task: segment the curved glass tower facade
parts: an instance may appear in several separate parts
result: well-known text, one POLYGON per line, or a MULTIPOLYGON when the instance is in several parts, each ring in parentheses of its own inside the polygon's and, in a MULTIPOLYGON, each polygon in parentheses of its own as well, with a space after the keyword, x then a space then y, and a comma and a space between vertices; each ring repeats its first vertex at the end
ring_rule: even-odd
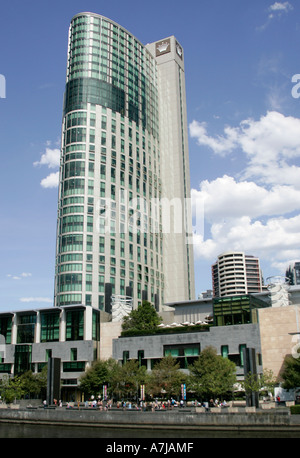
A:
MULTIPOLYGON (((80 13, 72 19, 69 30, 67 73, 63 113, 57 233, 55 289, 55 305, 85 304, 110 312, 112 296, 119 295, 133 298, 134 308, 145 299, 152 302, 158 310, 163 303, 173 299, 166 294, 168 283, 168 247, 165 241, 169 234, 162 226, 162 208, 159 203, 164 198, 169 198, 164 186, 165 174, 164 164, 173 158, 163 158, 160 116, 161 107, 160 82, 161 74, 155 53, 150 45, 144 46, 132 35, 116 23, 104 17, 91 13, 80 13)), ((191 259, 187 260, 191 251, 184 241, 181 246, 185 257, 183 295, 177 300, 183 300, 193 296, 190 280, 193 276, 191 259)), ((189 183, 181 178, 179 187, 189 194, 189 183)), ((181 173, 188 164, 181 157, 179 165, 181 173)), ((178 97, 178 113, 183 101, 178 97)), ((180 239, 185 240, 186 234, 183 230, 180 239)), ((181 138, 181 155, 183 150, 181 138)))

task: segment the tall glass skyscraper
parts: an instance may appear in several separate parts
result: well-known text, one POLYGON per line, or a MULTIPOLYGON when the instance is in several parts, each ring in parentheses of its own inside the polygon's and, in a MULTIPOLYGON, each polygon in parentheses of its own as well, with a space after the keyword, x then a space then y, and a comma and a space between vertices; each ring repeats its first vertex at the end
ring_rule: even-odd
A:
POLYGON ((183 49, 173 36, 145 46, 126 30, 111 20, 93 13, 80 13, 72 19, 69 30, 67 73, 63 112, 57 234, 55 290, 55 305, 85 304, 110 312, 113 298, 121 296, 133 299, 133 306, 137 307, 146 298, 159 309, 163 303, 194 299, 194 273, 191 237, 190 189, 183 49))

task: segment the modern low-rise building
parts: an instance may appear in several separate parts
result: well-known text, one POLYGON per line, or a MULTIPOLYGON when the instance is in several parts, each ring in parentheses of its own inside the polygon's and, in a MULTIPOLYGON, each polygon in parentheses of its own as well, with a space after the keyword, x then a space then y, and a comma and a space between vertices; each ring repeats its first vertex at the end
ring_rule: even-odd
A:
POLYGON ((82 305, 55 307, 47 309, 36 309, 0 314, 0 332, 1 336, 0 357, 0 379, 4 375, 12 377, 30 370, 35 373, 41 372, 50 357, 61 358, 61 380, 62 396, 69 401, 75 395, 78 385, 78 380, 92 362, 100 357, 100 315, 103 320, 107 319, 105 312, 82 305))
POLYGON ((218 354, 228 358, 236 364, 236 370, 238 379, 242 379, 244 375, 243 348, 255 348, 257 359, 257 367, 258 373, 262 373, 262 365, 260 341, 258 324, 239 325, 235 325, 228 327, 213 326, 203 330, 184 332, 180 330, 173 334, 165 334, 147 335, 131 337, 121 337, 113 340, 113 358, 117 360, 121 363, 130 359, 141 359, 143 364, 150 370, 156 362, 169 354, 174 357, 179 364, 181 369, 188 370, 188 365, 193 363, 204 349, 209 346, 216 348, 218 354))
POLYGON ((281 373, 285 356, 290 355, 297 359, 300 357, 298 351, 300 347, 300 286, 289 286, 288 292, 289 300, 289 305, 277 305, 286 303, 286 301, 279 301, 275 300, 271 307, 259 310, 260 337, 264 368, 272 370, 274 374, 280 378, 281 373))
POLYGON ((263 372, 260 341, 260 329, 258 317, 258 309, 269 307, 267 302, 251 295, 244 295, 210 300, 210 308, 207 299, 184 304, 173 304, 175 316, 177 307, 190 309, 189 321, 183 322, 179 320, 168 327, 165 334, 145 335, 130 337, 121 337, 113 340, 113 357, 121 363, 129 359, 141 359, 146 367, 150 370, 155 362, 169 354, 176 358, 182 369, 187 369, 200 354, 205 347, 212 346, 217 349, 217 353, 235 362, 239 379, 243 378, 244 372, 243 349, 247 347, 255 350, 258 374, 263 372), (204 305, 207 316, 199 321, 199 312, 204 305), (168 330, 173 327, 173 331, 169 335, 168 330))
POLYGON ((94 360, 113 358, 121 363, 129 359, 137 359, 150 370, 155 362, 169 354, 177 359, 182 370, 186 370, 206 346, 213 346, 219 354, 235 362, 238 379, 242 379, 244 374, 243 348, 251 348, 255 350, 257 369, 259 374, 265 369, 271 369, 275 376, 279 376, 285 355, 294 353, 300 342, 300 287, 294 286, 290 288, 290 305, 279 307, 273 306, 268 293, 235 296, 174 303, 169 303, 161 315, 165 318, 158 334, 129 337, 121 337, 121 321, 111 321, 111 315, 88 306, 76 305, 0 313, 0 378, 13 376, 30 370, 38 374, 47 363, 49 357, 61 358, 61 378, 62 396, 64 400, 80 399, 80 377, 94 360))

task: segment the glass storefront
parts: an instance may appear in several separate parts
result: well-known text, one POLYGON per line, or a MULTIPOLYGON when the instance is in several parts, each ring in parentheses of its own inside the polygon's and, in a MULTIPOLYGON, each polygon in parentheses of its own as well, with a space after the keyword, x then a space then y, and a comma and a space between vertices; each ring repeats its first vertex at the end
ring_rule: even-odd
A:
POLYGON ((258 323, 258 309, 269 306, 267 303, 251 295, 242 295, 240 296, 235 296, 213 299, 213 304, 214 326, 222 326, 246 324, 254 323, 258 323))

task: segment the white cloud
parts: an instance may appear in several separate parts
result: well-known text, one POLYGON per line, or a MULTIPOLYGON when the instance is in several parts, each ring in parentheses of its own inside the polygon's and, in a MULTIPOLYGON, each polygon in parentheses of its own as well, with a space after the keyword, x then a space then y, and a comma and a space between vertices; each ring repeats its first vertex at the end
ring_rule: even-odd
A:
POLYGON ((27 303, 36 302, 51 303, 54 301, 50 298, 44 297, 22 297, 21 299, 20 297, 20 302, 27 303))
POLYGON ((294 165, 290 165, 289 162, 294 159, 300 157, 300 119, 289 116, 285 116, 280 113, 275 111, 271 111, 257 121, 250 119, 242 121, 238 127, 233 127, 227 126, 224 130, 224 135, 214 138, 209 136, 205 124, 194 120, 189 126, 191 137, 196 138, 198 144, 211 148, 215 154, 225 155, 231 153, 235 150, 239 149, 245 154, 248 161, 248 167, 240 174, 244 178, 254 177, 265 182, 277 184, 280 171, 285 172, 280 175, 279 183, 300 187, 299 178, 300 168, 294 165))
POLYGON ((45 165, 47 165, 49 169, 50 168, 55 168, 59 167, 60 163, 60 150, 58 149, 54 149, 46 148, 46 152, 42 155, 40 161, 34 162, 34 166, 45 165))
POLYGON ((235 177, 225 175, 210 181, 204 179, 200 184, 199 189, 192 189, 193 215, 197 205, 204 207, 204 233, 194 235, 194 245, 195 257, 205 259, 213 262, 220 253, 227 250, 241 250, 248 254, 259 256, 261 260, 267 261, 274 269, 280 269, 292 259, 300 259, 300 167, 295 163, 300 157, 300 119, 285 116, 277 112, 269 112, 257 121, 250 119, 241 122, 238 127, 227 126, 222 136, 210 137, 205 124, 194 121, 190 126, 190 135, 196 139, 198 144, 209 147, 215 154, 225 156, 230 154, 230 158, 237 151, 235 158, 242 155, 246 162, 245 168, 235 177))
POLYGON ((213 260, 221 253, 226 250, 243 251, 248 254, 256 255, 273 263, 281 263, 287 259, 294 257, 300 256, 300 215, 289 218, 285 218, 281 217, 268 219, 266 223, 259 221, 252 221, 250 217, 245 216, 238 218, 232 218, 222 222, 215 222, 211 225, 209 237, 207 238, 196 235, 194 249, 196 257, 213 260))
POLYGON ((250 119, 241 122, 240 128, 236 129, 237 133, 237 142, 242 148, 245 153, 253 160, 263 163, 267 163, 271 160, 273 161, 281 158, 288 159, 300 156, 300 138, 299 134, 300 124, 300 119, 292 117, 287 117, 278 112, 271 111, 257 121, 250 119))
POLYGON ((283 2, 276 2, 269 6, 268 10, 267 8, 268 16, 266 22, 266 23, 256 29, 262 31, 266 29, 267 27, 274 19, 279 18, 284 14, 286 14, 293 10, 293 7, 290 2, 287 1, 283 2))
POLYGON ((282 261, 284 262, 278 261, 276 261, 272 263, 273 267, 275 267, 278 271, 285 272, 291 263, 292 266, 294 263, 299 261, 299 258, 292 258, 295 254, 294 250, 292 253, 286 252, 286 257, 287 261, 282 261))
POLYGON ((209 146, 216 154, 225 155, 233 150, 236 146, 236 137, 234 129, 228 128, 224 128, 225 136, 219 136, 216 138, 210 137, 207 132, 206 123, 204 122, 200 123, 197 121, 193 120, 189 127, 190 134, 192 138, 196 138, 199 145, 209 146))
MULTIPOLYGON (((33 163, 34 166, 46 166, 51 169, 57 169, 60 164, 60 150, 57 148, 52 149, 46 146, 46 152, 42 155, 40 160, 33 163)), ((54 172, 49 174, 46 178, 42 179, 40 184, 44 188, 54 188, 58 187, 59 179, 59 172, 54 172)), ((50 146, 50 142, 47 140, 47 146, 50 146)))
POLYGON ((270 17, 272 18, 274 16, 274 12, 279 13, 285 12, 286 13, 292 10, 293 10, 293 6, 287 1, 283 2, 276 2, 269 7, 269 11, 271 12, 269 16, 270 17))
POLYGON ((12 279, 15 280, 22 280, 20 279, 30 277, 33 275, 30 273, 24 272, 19 275, 17 275, 7 274, 7 277, 12 279))
POLYGON ((255 158, 267 163, 269 159, 276 159, 281 156, 287 158, 300 157, 300 138, 299 134, 300 124, 300 119, 292 117, 286 117, 280 113, 275 111, 270 111, 258 121, 251 119, 243 120, 238 127, 232 127, 228 126, 224 128, 224 135, 213 138, 208 136, 205 123, 200 123, 194 120, 190 125, 190 135, 197 140, 198 144, 210 147, 216 154, 225 153, 229 153, 239 147, 251 158, 255 158))
POLYGON ((232 177, 225 175, 212 181, 205 180, 201 182, 199 190, 192 189, 191 194, 193 205, 202 204, 204 207, 204 216, 207 221, 214 221, 226 218, 234 218, 247 215, 252 218, 256 218, 264 216, 281 215, 287 214, 299 210, 300 212, 300 190, 296 190, 291 186, 277 185, 268 190, 252 181, 244 181, 238 182, 232 177))
POLYGON ((41 186, 44 188, 54 188, 58 187, 59 181, 59 172, 55 172, 50 174, 45 178, 41 180, 41 186))
POLYGON ((14 280, 21 280, 21 277, 20 276, 8 274, 7 277, 8 277, 14 280))

